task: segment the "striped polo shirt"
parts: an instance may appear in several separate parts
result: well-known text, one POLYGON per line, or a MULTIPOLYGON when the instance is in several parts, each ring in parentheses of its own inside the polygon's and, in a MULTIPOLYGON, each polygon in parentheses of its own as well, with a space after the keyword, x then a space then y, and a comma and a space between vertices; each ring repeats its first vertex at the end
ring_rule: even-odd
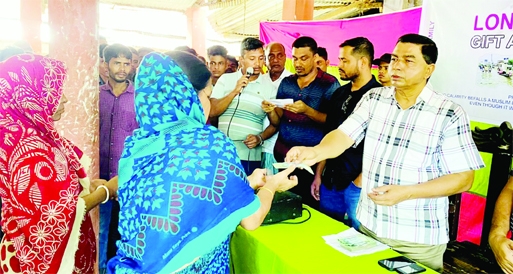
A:
POLYGON ((471 136, 469 120, 462 107, 426 86, 418 96, 415 104, 407 109, 402 109, 395 98, 395 89, 391 87, 373 88, 363 96, 352 115, 347 118, 339 128, 358 144, 364 139, 363 170, 362 190, 357 211, 357 219, 366 227, 376 233, 379 237, 431 245, 448 243, 448 197, 414 199, 404 201, 392 206, 376 205, 367 195, 373 188, 385 185, 414 185, 424 183, 445 175, 480 169, 484 164, 471 136))
MULTIPOLYGON (((260 161, 262 152, 261 145, 249 150, 243 142, 249 134, 257 135, 263 132, 263 123, 266 113, 262 110, 261 105, 262 101, 276 98, 276 90, 268 77, 260 75, 257 79, 248 83, 239 96, 235 97, 224 112, 219 117, 219 124, 218 128, 230 138, 235 144, 239 158, 244 161, 260 161)), ((226 73, 221 76, 213 89, 212 98, 221 99, 234 90, 237 82, 243 76, 240 70, 233 73, 226 73)))

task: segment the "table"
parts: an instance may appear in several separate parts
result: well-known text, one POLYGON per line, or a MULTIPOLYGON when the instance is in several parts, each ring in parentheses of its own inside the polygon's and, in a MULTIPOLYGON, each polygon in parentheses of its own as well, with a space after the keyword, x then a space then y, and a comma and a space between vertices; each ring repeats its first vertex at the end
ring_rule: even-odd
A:
MULTIPOLYGON (((239 226, 232 236, 231 245, 232 273, 238 274, 247 273, 385 273, 392 274, 396 273, 387 270, 378 265, 378 260, 384 259, 400 255, 400 254, 390 249, 371 254, 354 257, 349 257, 326 244, 322 236, 335 234, 347 229, 347 226, 305 205, 303 206, 309 209, 312 215, 310 220, 301 224, 275 224, 261 227, 254 231, 248 231, 239 226)), ((308 213, 303 210, 303 216, 292 221, 300 221, 306 219, 308 213)), ((428 268, 425 273, 438 273, 428 268)))

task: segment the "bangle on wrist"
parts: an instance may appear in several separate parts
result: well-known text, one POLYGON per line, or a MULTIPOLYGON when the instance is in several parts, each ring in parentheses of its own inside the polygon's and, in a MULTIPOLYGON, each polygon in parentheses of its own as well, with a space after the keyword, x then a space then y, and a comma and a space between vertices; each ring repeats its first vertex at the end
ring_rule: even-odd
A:
POLYGON ((95 189, 98 190, 99 188, 103 188, 106 192, 106 199, 100 203, 104 204, 109 201, 110 197, 110 193, 108 188, 104 185, 100 185, 95 189))
POLYGON ((259 137, 260 141, 259 145, 261 146, 262 144, 263 146, 264 140, 261 134, 256 135, 259 137))
POLYGON ((266 190, 274 196, 274 192, 270 190, 271 189, 264 187, 262 187, 258 190, 262 190, 262 189, 266 190))

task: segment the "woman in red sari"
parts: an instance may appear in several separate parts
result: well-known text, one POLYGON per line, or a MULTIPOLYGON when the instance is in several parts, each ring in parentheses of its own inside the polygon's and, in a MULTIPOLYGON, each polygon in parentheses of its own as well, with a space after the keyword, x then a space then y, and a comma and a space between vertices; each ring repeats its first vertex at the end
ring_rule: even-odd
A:
POLYGON ((25 54, 12 57, 0 64, 0 191, 2 201, 2 229, 5 234, 1 244, 0 273, 93 273, 96 256, 95 237, 88 211, 100 203, 113 197, 117 189, 117 181, 112 181, 90 193, 89 188, 89 181, 81 164, 82 152, 69 141, 58 134, 53 123, 61 118, 67 98, 63 95, 62 86, 67 74, 62 62, 40 56, 25 54))

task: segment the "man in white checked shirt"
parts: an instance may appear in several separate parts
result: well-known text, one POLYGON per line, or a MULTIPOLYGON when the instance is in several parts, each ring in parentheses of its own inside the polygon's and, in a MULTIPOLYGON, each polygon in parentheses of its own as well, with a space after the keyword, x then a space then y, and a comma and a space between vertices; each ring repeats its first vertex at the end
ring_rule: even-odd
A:
POLYGON ((301 162, 311 165, 322 160, 338 156, 349 147, 358 144, 365 136, 362 189, 357 212, 357 218, 361 223, 360 231, 383 242, 399 252, 439 272, 443 269, 443 257, 448 239, 448 196, 468 190, 472 185, 475 170, 485 167, 472 139, 468 117, 461 107, 426 86, 434 70, 438 53, 435 43, 429 38, 415 34, 408 34, 400 37, 393 52, 389 70, 393 86, 372 89, 362 98, 351 116, 337 129, 326 135, 319 145, 312 147, 294 147, 288 152, 286 161, 301 162))

